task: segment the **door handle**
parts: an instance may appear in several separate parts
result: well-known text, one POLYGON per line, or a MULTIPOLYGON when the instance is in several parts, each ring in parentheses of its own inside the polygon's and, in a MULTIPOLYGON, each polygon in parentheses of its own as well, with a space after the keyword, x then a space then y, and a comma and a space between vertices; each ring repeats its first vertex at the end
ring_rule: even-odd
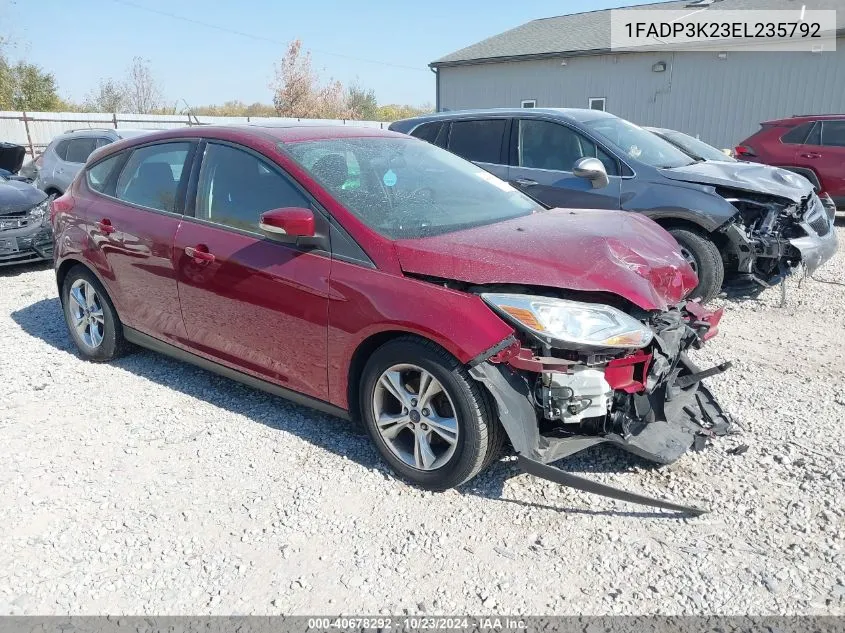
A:
POLYGON ((111 222, 108 218, 104 218, 96 224, 97 229, 101 232, 108 235, 114 233, 116 229, 114 227, 111 222))
POLYGON ((520 185, 525 186, 533 186, 538 184, 536 180, 522 178, 518 178, 515 182, 520 185))
POLYGON ((813 152, 809 152, 807 153, 803 153, 802 152, 801 157, 811 159, 821 158, 821 154, 813 152))
POLYGON ((194 247, 185 247, 184 251, 187 256, 198 262, 211 262, 215 261, 215 255, 209 252, 207 246, 203 244, 199 244, 194 247))

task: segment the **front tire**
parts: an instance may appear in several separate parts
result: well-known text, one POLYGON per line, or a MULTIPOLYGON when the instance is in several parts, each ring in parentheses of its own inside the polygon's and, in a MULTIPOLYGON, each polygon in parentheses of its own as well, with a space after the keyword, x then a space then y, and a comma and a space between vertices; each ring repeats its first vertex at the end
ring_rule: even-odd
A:
POLYGON ((384 459, 403 478, 421 487, 433 490, 443 490, 463 484, 480 472, 501 449, 501 437, 489 398, 480 385, 471 378, 463 366, 443 349, 428 341, 412 336, 404 336, 386 343, 374 352, 364 369, 360 382, 362 417, 370 437, 384 459))
POLYGON ((699 284, 689 296, 693 299, 700 298, 703 303, 709 302, 719 293, 724 279, 724 264, 717 245, 706 236, 692 230, 673 228, 668 231, 679 244, 682 253, 698 276, 699 284))
POLYGON ((128 346, 123 336, 122 326, 112 303, 105 289, 93 273, 83 266, 77 265, 68 272, 62 284, 62 303, 68 330, 82 357, 87 360, 97 362, 106 362, 121 355, 128 346))

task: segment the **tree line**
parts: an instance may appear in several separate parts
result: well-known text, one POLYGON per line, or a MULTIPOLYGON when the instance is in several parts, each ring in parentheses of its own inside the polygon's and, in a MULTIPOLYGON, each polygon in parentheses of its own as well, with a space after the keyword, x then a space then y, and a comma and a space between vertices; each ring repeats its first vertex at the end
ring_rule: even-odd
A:
POLYGON ((98 112, 150 114, 187 114, 213 116, 246 116, 370 120, 389 121, 434 111, 429 104, 418 107, 407 105, 378 103, 374 90, 363 87, 356 82, 346 87, 335 79, 323 80, 313 66, 310 52, 304 49, 299 39, 291 42, 280 61, 274 67, 274 77, 269 86, 273 99, 272 104, 257 103, 247 104, 237 99, 220 104, 192 106, 183 101, 168 102, 146 59, 136 56, 123 76, 103 78, 85 96, 81 103, 62 98, 53 74, 34 64, 23 61, 10 64, 0 39, 0 110, 98 112))

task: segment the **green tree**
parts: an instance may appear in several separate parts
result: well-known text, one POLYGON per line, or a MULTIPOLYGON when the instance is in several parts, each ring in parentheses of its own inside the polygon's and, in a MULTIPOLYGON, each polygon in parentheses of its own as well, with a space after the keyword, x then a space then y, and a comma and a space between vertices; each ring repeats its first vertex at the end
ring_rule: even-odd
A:
POLYGON ((357 120, 375 120, 378 114, 378 105, 374 89, 365 89, 357 84, 353 84, 348 87, 346 98, 346 107, 349 118, 357 120))
POLYGON ((12 88, 12 110, 40 111, 55 111, 61 106, 61 100, 58 95, 54 75, 46 72, 37 65, 21 61, 10 67, 10 76, 8 80, 12 88))
POLYGON ((118 113, 125 112, 129 102, 128 88, 125 83, 109 78, 99 80, 98 88, 89 93, 85 96, 84 106, 85 110, 93 112, 118 113))

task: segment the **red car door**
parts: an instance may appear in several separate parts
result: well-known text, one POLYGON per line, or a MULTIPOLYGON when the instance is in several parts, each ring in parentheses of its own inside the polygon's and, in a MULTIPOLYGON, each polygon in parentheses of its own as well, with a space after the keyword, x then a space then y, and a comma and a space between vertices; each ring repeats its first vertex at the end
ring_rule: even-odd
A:
POLYGON ((175 236, 180 303, 190 347, 201 355, 295 391, 320 399, 327 399, 327 325, 330 254, 276 242, 264 237, 258 229, 260 213, 280 207, 312 207, 310 199, 274 164, 248 150, 225 143, 209 142, 205 147, 197 181, 194 217, 185 217, 175 236))
POLYGON ((91 219, 90 234, 104 257, 106 282, 118 308, 125 325, 170 342, 184 340, 186 335, 179 304, 173 253, 173 240, 180 222, 191 156, 197 144, 187 141, 152 144, 113 156, 92 167, 87 173, 87 187, 104 195, 91 195, 87 216, 91 219))
POLYGON ((821 189, 829 194, 841 205, 845 196, 845 120, 824 120, 816 122, 808 137, 802 145, 798 146, 794 156, 794 162, 797 166, 811 169, 819 178, 821 185, 821 189))

